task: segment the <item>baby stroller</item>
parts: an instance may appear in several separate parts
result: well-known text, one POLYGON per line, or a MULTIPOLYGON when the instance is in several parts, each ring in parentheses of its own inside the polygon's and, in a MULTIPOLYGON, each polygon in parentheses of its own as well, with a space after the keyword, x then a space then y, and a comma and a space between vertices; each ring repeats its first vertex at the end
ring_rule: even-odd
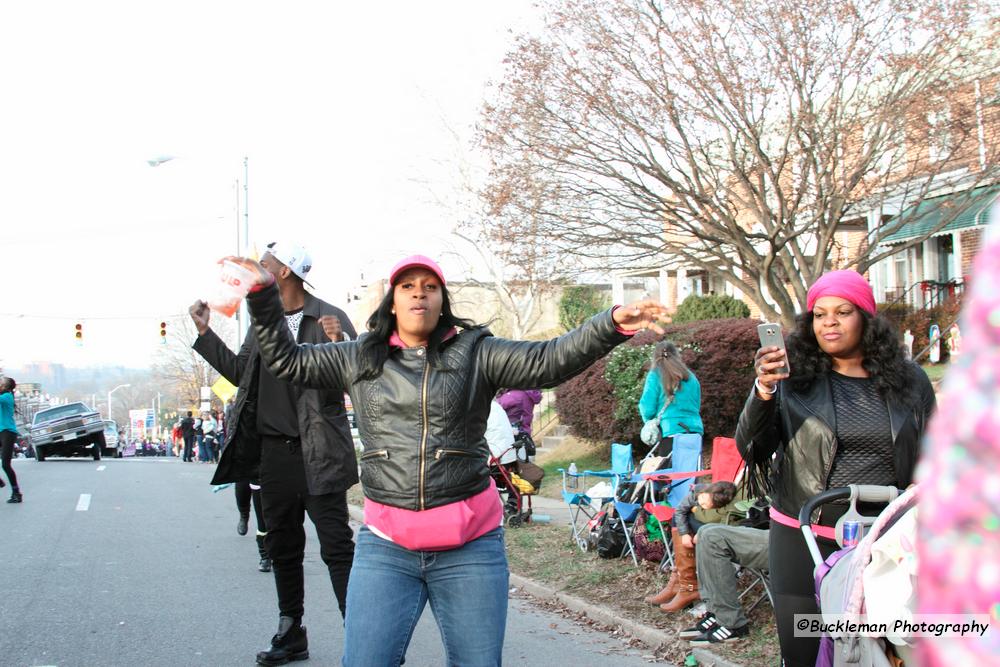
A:
POLYGON ((883 635, 862 636, 834 632, 823 636, 816 667, 889 667, 908 663, 909 645, 901 636, 891 633, 896 620, 911 620, 916 606, 915 584, 916 566, 916 509, 918 490, 914 487, 902 494, 894 487, 852 485, 846 488, 831 489, 811 498, 803 507, 799 516, 799 523, 814 562, 817 603, 826 623, 835 622, 831 615, 853 622, 864 621, 870 625, 885 624, 889 631, 883 635), (842 499, 850 499, 850 508, 837 522, 834 532, 838 545, 843 546, 844 522, 855 521, 862 525, 857 545, 841 549, 823 560, 810 525, 811 513, 823 504, 842 499), (861 516, 855 506, 859 502, 890 503, 877 517, 861 516), (888 654, 901 661, 890 662, 888 654))
POLYGON ((517 438, 510 447, 502 452, 492 453, 489 461, 490 471, 500 495, 505 498, 504 511, 505 524, 509 527, 517 527, 532 521, 532 504, 531 497, 538 492, 544 473, 543 469, 527 460, 524 441, 517 438))

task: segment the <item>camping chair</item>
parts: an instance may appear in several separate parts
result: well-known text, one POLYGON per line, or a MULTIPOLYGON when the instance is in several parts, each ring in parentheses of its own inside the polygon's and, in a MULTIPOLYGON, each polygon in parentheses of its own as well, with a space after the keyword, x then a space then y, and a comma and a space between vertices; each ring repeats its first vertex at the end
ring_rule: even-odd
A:
POLYGON ((763 587, 763 591, 751 605, 745 610, 748 615, 766 596, 773 608, 773 597, 770 584, 769 571, 739 566, 737 576, 745 572, 752 580, 748 587, 739 594, 738 599, 741 600, 759 585, 763 587))
POLYGON ((595 471, 585 470, 581 473, 571 473, 562 467, 556 470, 562 474, 563 485, 562 496, 570 509, 572 538, 582 551, 586 552, 589 547, 588 534, 590 526, 598 515, 600 507, 614 498, 614 491, 620 478, 632 472, 632 446, 613 443, 611 447, 611 469, 603 471, 595 471), (612 491, 611 495, 593 498, 584 492, 588 477, 609 478, 612 491), (580 517, 585 517, 585 522, 580 517))
POLYGON ((700 469, 702 440, 700 434, 681 434, 674 437, 674 444, 671 457, 673 466, 669 469, 656 471, 641 475, 647 482, 645 496, 642 502, 643 509, 657 521, 665 544, 664 560, 660 563, 661 570, 666 564, 673 565, 672 550, 669 545, 670 531, 664 529, 664 525, 669 526, 674 514, 674 506, 682 500, 693 479, 693 471, 700 469), (666 496, 666 505, 655 501, 658 493, 666 496))
POLYGON ((638 560, 634 546, 635 542, 634 535, 638 525, 636 521, 639 511, 643 505, 643 500, 647 494, 647 487, 654 485, 645 476, 657 472, 665 472, 669 457, 650 456, 646 455, 640 464, 637 470, 619 482, 613 502, 615 512, 622 520, 627 545, 623 557, 627 554, 631 556, 634 564, 638 567, 638 560))

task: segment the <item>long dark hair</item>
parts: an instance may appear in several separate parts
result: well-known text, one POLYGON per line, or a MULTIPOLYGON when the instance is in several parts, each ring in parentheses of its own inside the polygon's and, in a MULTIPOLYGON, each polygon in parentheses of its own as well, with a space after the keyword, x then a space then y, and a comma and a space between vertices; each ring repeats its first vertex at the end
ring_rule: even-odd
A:
POLYGON ((665 394, 668 398, 672 398, 680 384, 690 376, 690 371, 685 365, 675 345, 669 341, 662 341, 655 346, 653 354, 653 366, 659 371, 662 386, 665 394))
MULTIPOLYGON (((874 316, 859 308, 862 321, 862 336, 861 340, 862 366, 869 374, 877 391, 882 398, 907 407, 913 407, 919 403, 919 386, 914 380, 912 363, 907 361, 895 330, 888 320, 880 316, 874 316)), ((827 374, 832 370, 832 360, 819 346, 813 327, 813 314, 810 310, 797 316, 795 329, 788 337, 786 344, 791 371, 788 381, 793 389, 800 391, 807 389, 817 378, 827 374)))
MULTIPOLYGON (((859 308, 862 321, 862 336, 861 340, 862 366, 869 374, 879 395, 884 399, 911 408, 919 404, 919 384, 914 381, 914 364, 906 360, 901 344, 891 323, 882 316, 874 316, 859 308)), ((787 338, 785 345, 792 373, 786 382, 796 391, 806 391, 814 382, 832 371, 832 360, 819 346, 813 327, 813 312, 798 314, 793 332, 787 338)), ((769 494, 774 488, 776 469, 769 457, 762 460, 751 455, 752 459, 748 461, 747 476, 748 489, 752 498, 769 494)))
MULTIPOLYGON (((366 322, 369 333, 360 338, 360 360, 357 380, 374 380, 380 376, 389 354, 389 339, 396 330, 396 317, 392 312, 394 301, 394 286, 391 286, 387 294, 366 322)), ((469 320, 458 317, 452 312, 450 294, 443 283, 441 287, 442 303, 441 315, 438 324, 430 335, 428 343, 428 362, 433 366, 440 369, 438 351, 446 333, 454 327, 472 329, 481 326, 469 320)))

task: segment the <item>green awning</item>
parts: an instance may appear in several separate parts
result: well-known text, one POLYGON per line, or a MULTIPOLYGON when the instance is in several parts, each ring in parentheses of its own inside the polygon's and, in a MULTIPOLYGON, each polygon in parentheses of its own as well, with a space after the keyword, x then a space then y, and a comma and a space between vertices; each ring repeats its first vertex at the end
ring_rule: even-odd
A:
POLYGON ((886 224, 891 225, 902 221, 901 226, 878 243, 885 244, 897 243, 916 237, 923 237, 934 229, 933 236, 975 226, 987 225, 990 206, 1000 194, 1000 185, 991 185, 968 191, 927 199, 905 210, 901 214, 890 219, 886 224), (947 219, 947 223, 941 226, 947 219))

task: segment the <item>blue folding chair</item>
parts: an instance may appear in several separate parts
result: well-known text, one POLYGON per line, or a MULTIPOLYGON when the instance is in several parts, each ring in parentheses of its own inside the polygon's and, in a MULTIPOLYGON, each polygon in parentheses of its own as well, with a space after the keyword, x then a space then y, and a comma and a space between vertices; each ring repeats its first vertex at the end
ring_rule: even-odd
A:
POLYGON ((587 475, 599 478, 609 479, 612 492, 610 496, 601 498, 601 504, 612 502, 617 516, 621 519, 626 541, 626 549, 621 556, 630 555, 636 565, 639 565, 634 551, 630 525, 634 522, 637 512, 641 505, 627 502, 621 498, 621 491, 624 486, 623 482, 629 481, 633 476, 635 468, 632 452, 632 445, 613 443, 611 447, 611 468, 603 471, 584 471, 587 475))
POLYGON ((587 527, 600 513, 593 505, 593 500, 599 500, 598 507, 613 499, 620 479, 631 474, 633 466, 631 444, 625 445, 614 443, 611 447, 611 469, 603 471, 595 471, 585 470, 581 473, 573 474, 562 468, 556 469, 562 474, 563 484, 562 496, 570 509, 572 538, 582 551, 586 552, 589 548, 587 527), (586 488, 587 477, 604 478, 611 478, 612 496, 596 498, 591 498, 578 487, 586 488), (580 523, 580 516, 586 517, 586 522, 580 523))
POLYGON ((701 468, 701 454, 702 436, 698 434, 680 434, 674 436, 672 456, 672 465, 669 469, 641 475, 649 481, 647 500, 643 507, 658 523, 667 546, 661 568, 666 565, 673 566, 672 546, 667 541, 671 533, 669 527, 674 514, 674 509, 688 493, 696 475, 705 473, 701 468), (656 495, 665 495, 667 504, 656 503, 656 495))

